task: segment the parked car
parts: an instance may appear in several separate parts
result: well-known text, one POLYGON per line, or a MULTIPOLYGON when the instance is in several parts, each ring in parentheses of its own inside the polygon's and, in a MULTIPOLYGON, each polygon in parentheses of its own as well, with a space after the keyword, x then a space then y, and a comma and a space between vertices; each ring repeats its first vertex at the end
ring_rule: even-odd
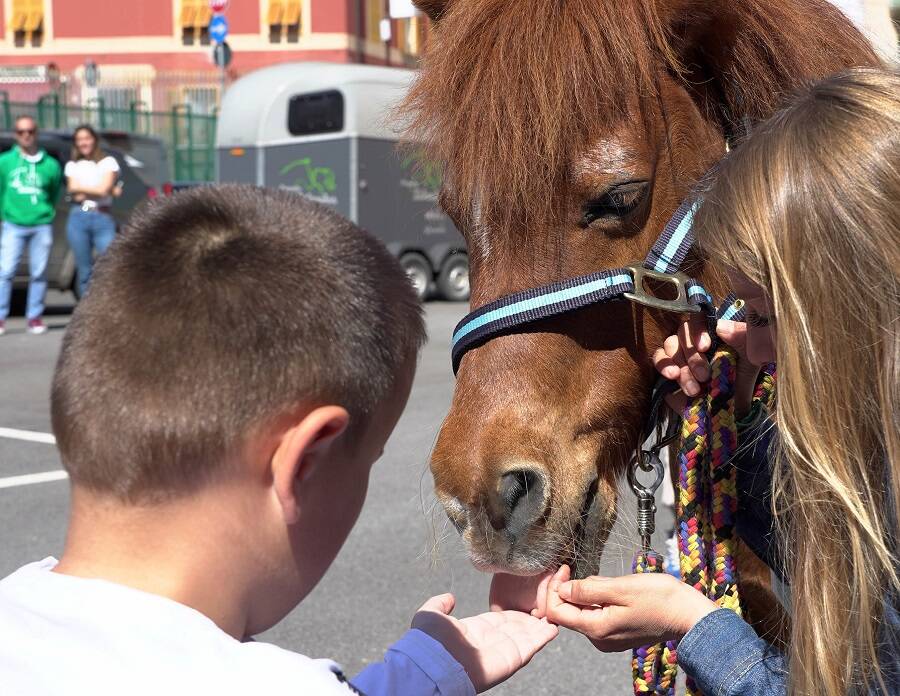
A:
MULTIPOLYGON (((49 288, 73 292, 77 298, 78 288, 74 256, 67 243, 66 226, 70 205, 64 192, 57 203, 57 213, 53 226, 53 244, 47 270, 49 288)), ((114 148, 101 144, 105 152, 115 158, 120 168, 119 179, 123 185, 122 195, 113 201, 112 213, 119 226, 123 223, 136 205, 151 195, 152 188, 129 161, 135 159, 114 148)), ((71 133, 40 132, 38 145, 58 161, 62 167, 69 161, 73 142, 71 133)), ((29 273, 26 253, 19 266, 13 284, 12 312, 18 314, 24 310, 29 273)), ((10 131, 0 131, 0 152, 4 152, 15 145, 14 136, 10 131)))
POLYGON ((149 188, 148 195, 152 197, 158 195, 170 195, 175 189, 172 179, 172 174, 165 143, 157 137, 107 129, 98 131, 102 148, 120 152, 126 161, 149 188))

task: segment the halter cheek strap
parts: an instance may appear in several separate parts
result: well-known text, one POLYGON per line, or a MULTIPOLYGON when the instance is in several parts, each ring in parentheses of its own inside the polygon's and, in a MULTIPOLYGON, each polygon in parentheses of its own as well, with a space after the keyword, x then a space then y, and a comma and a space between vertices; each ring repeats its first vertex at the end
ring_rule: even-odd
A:
POLYGON ((644 262, 644 267, 660 273, 673 274, 679 270, 694 243, 693 222, 694 216, 699 207, 699 202, 690 200, 683 203, 666 225, 662 233, 653 246, 644 262))
POLYGON ((525 325, 592 305, 625 299, 658 309, 676 312, 704 312, 709 322, 716 319, 711 297, 699 282, 678 272, 694 242, 692 227, 693 216, 699 206, 696 201, 688 201, 682 204, 665 227, 643 264, 607 270, 507 295, 484 306, 464 317, 454 330, 451 349, 453 370, 455 375, 465 354, 495 337, 516 332, 525 325), (673 283, 678 291, 676 300, 663 300, 647 293, 642 283, 646 277, 673 283))

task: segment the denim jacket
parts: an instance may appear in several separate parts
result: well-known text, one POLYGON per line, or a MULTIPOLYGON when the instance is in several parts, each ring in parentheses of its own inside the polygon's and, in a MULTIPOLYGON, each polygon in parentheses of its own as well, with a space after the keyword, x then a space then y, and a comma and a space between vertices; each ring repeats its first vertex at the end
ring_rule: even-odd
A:
MULTIPOLYGON (((757 636, 751 626, 730 610, 720 609, 704 617, 687 633, 678 646, 678 662, 706 696, 775 696, 787 693, 787 667, 784 657, 772 646, 757 636)), ((737 532, 744 542, 783 580, 787 580, 781 547, 775 534, 770 502, 771 492, 771 471, 768 454, 772 439, 778 435, 774 424, 766 419, 756 419, 756 423, 740 433, 741 447, 734 458, 740 503, 737 518, 737 532)), ((887 692, 876 686, 869 688, 867 696, 900 696, 900 598, 887 596, 879 657, 887 692)))

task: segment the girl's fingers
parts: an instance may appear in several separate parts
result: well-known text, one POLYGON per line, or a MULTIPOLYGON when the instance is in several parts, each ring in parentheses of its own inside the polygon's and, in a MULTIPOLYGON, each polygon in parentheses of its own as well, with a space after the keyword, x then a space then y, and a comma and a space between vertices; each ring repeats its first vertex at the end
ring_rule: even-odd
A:
POLYGON ((680 370, 678 381, 684 394, 689 397, 694 397, 699 395, 701 391, 700 385, 689 366, 685 365, 680 370))
POLYGON ((564 602, 560 602, 548 610, 548 620, 553 623, 582 633, 586 635, 592 635, 599 630, 603 609, 597 608, 584 608, 564 602))
POLYGON ((737 350, 739 354, 745 355, 746 346, 747 326, 746 322, 737 322, 729 320, 719 320, 716 331, 719 337, 729 345, 737 350))
MULTIPOLYGON (((707 381, 710 376, 708 361, 701 351, 700 346, 701 342, 708 342, 708 334, 704 339, 705 331, 694 322, 685 322, 680 326, 678 337, 684 361, 688 366, 696 381, 702 383, 707 381)), ((683 384, 683 389, 687 386, 683 384)))
POLYGON ((657 371, 664 377, 671 380, 677 380, 680 373, 680 366, 675 362, 673 358, 669 357, 664 349, 660 348, 654 353, 653 358, 654 365, 657 371))
POLYGON ((700 314, 690 314, 688 322, 693 340, 694 344, 700 353, 705 353, 711 349, 712 345, 712 338, 708 332, 707 323, 704 315, 700 314))
POLYGON ((563 600, 584 606, 614 604, 622 604, 620 583, 613 579, 592 577, 563 583, 559 587, 559 595, 563 600))
POLYGON ((670 358, 677 359, 681 354, 681 350, 680 339, 678 335, 670 335, 664 342, 663 349, 666 355, 670 358))

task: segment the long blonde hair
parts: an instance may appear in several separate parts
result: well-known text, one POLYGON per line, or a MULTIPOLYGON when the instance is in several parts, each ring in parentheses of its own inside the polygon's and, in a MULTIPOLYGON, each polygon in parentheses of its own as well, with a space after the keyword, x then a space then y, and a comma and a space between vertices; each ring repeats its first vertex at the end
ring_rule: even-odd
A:
POLYGON ((900 74, 874 69, 856 69, 817 83, 757 130, 725 160, 713 180, 697 220, 698 239, 710 259, 743 273, 768 292, 777 324, 778 400, 775 415, 780 435, 773 467, 773 503, 791 580, 793 626, 789 650, 790 694, 841 696, 884 681, 877 651, 886 595, 898 593, 897 503, 900 499, 900 193, 900 74))

